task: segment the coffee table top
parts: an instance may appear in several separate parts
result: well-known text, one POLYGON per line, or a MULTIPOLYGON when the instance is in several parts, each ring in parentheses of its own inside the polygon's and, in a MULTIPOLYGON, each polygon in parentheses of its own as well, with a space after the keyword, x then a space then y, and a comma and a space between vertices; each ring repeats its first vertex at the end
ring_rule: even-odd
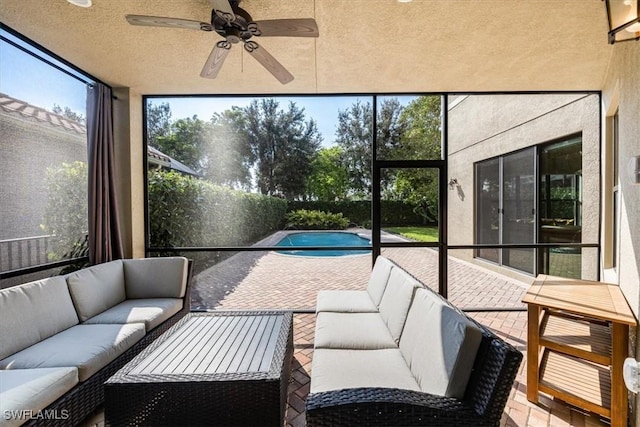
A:
POLYGON ((107 382, 149 382, 250 379, 267 378, 271 376, 279 377, 284 353, 291 328, 292 316, 290 312, 264 311, 253 311, 249 312, 220 312, 190 313, 161 336, 144 351, 137 356, 107 382))

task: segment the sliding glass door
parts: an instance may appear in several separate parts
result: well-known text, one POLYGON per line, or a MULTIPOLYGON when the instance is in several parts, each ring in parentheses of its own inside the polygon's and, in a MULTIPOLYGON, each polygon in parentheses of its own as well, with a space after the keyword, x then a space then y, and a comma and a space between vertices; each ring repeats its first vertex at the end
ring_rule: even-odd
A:
MULTIPOLYGON (((532 244, 536 242, 536 210, 535 147, 476 163, 476 217, 477 221, 476 240, 478 244, 532 244)), ((534 273, 535 259, 535 249, 512 249, 484 248, 477 250, 476 256, 498 264, 514 268, 532 274, 534 273)))
MULTIPOLYGON (((501 219, 500 214, 500 162, 498 157, 481 162, 476 165, 476 183, 477 187, 476 192, 477 197, 476 212, 476 216, 477 220, 476 225, 477 243, 482 244, 500 244, 500 223, 501 219)), ((476 256, 496 263, 500 263, 500 253, 498 248, 477 249, 476 256)))
MULTIPOLYGON (((524 244, 535 243, 535 232, 536 228, 535 213, 535 147, 517 152, 502 157, 502 189, 503 195, 501 243, 506 244, 524 244)), ((513 268, 533 274, 534 270, 534 249, 502 249, 502 264, 513 268)))

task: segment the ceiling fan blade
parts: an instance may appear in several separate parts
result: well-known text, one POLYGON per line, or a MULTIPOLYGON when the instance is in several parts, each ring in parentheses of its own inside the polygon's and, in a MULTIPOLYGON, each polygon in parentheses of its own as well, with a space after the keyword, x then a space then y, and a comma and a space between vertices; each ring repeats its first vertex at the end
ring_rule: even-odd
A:
POLYGON ((230 42, 224 41, 219 41, 213 49, 210 54, 200 74, 201 77, 212 79, 216 78, 230 50, 231 46, 230 42))
POLYGON ((298 37, 319 37, 319 31, 315 20, 311 18, 304 18, 302 19, 280 19, 256 21, 250 24, 249 29, 255 36, 275 36, 298 37))
POLYGON ((247 41, 244 46, 245 50, 250 54, 274 76, 283 84, 291 82, 294 78, 278 61, 261 46, 252 41, 247 41))
POLYGON ((184 19, 164 17, 160 17, 139 15, 126 15, 126 19, 131 25, 160 27, 179 28, 207 31, 212 31, 213 29, 210 23, 184 19))
POLYGON ((235 19, 235 13, 228 0, 210 0, 210 2, 217 15, 229 22, 234 21, 235 19))

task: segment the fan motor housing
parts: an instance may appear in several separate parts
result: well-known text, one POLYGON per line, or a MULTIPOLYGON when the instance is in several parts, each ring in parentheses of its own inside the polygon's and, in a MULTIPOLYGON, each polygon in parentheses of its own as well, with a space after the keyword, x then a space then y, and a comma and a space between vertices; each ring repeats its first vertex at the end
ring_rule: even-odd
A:
POLYGON ((254 34, 250 29, 250 23, 254 22, 250 14, 241 8, 234 5, 233 10, 235 15, 235 19, 231 21, 228 21, 216 13, 216 9, 212 9, 211 16, 211 22, 214 29, 221 36, 226 38, 229 36, 236 37, 245 41, 250 39, 254 34))

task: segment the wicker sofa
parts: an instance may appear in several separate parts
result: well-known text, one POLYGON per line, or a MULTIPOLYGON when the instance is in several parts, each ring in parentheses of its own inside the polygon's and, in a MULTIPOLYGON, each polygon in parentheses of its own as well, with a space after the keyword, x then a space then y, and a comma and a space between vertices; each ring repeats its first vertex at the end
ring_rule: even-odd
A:
POLYGON ((0 411, 2 425, 77 425, 104 403, 103 383, 162 333, 190 311, 190 262, 184 257, 161 257, 155 258, 119 260, 97 265, 63 276, 57 276, 1 290, 0 295, 0 411))
POLYGON ((367 425, 498 426, 523 355, 489 330, 476 322, 386 258, 378 257, 366 291, 322 291, 318 294, 315 342, 311 376, 311 387, 306 406, 307 422, 309 426, 367 425))

